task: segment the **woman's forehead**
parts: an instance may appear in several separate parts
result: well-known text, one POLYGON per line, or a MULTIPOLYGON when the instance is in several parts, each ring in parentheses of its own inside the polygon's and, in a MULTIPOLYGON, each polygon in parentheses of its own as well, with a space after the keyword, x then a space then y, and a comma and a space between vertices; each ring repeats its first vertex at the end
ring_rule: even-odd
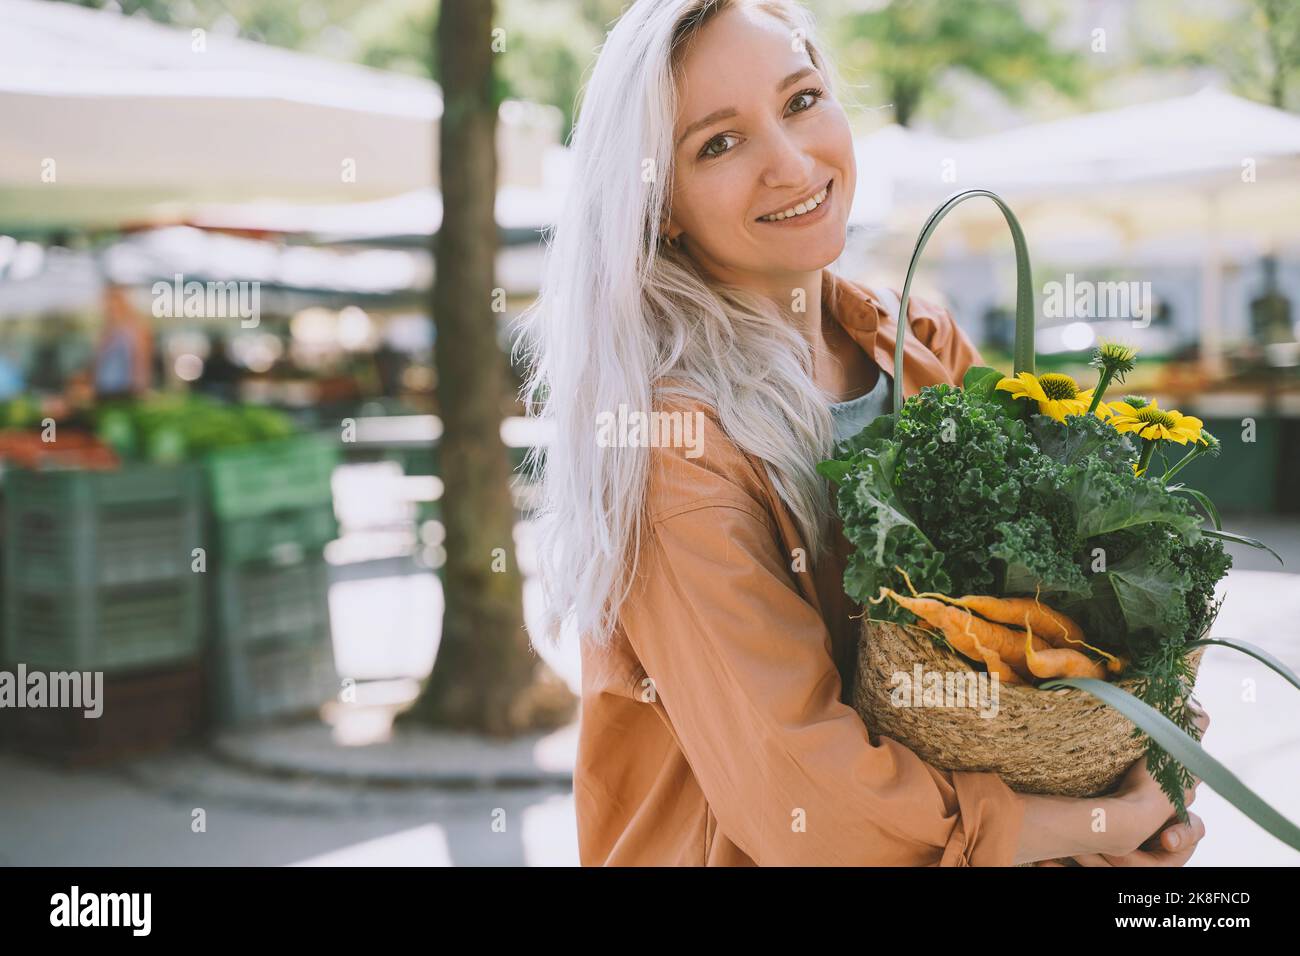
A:
POLYGON ((678 131, 702 116, 716 110, 741 107, 745 97, 775 95, 785 79, 804 69, 815 66, 800 33, 794 28, 761 10, 739 7, 729 9, 707 23, 683 48, 676 76, 679 109, 678 131))
POLYGON ((748 7, 732 7, 710 20, 684 44, 679 53, 678 83, 683 89, 700 85, 703 80, 720 77, 733 80, 740 85, 750 84, 766 75, 774 78, 811 61, 800 31, 765 11, 748 7))

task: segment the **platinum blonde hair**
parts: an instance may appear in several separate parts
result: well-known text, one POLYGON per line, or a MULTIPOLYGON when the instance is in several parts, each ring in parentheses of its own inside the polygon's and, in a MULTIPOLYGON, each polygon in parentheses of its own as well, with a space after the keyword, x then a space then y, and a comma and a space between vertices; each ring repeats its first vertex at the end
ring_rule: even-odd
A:
POLYGON ((573 138, 574 172, 566 204, 550 237, 540 297, 516 320, 530 369, 521 395, 529 413, 550 425, 536 518, 537 566, 545 599, 545 639, 557 641, 564 621, 571 619, 582 641, 607 645, 636 571, 644 520, 650 449, 597 447, 597 415, 626 406, 649 412, 658 397, 698 399, 714 410, 730 441, 762 463, 816 562, 829 541, 830 489, 813 467, 834 445, 827 394, 813 382, 811 347, 776 303, 752 291, 717 284, 700 270, 687 253, 661 241, 660 228, 670 200, 676 109, 675 77, 683 44, 717 14, 738 4, 764 10, 791 27, 830 86, 832 75, 813 38, 813 21, 805 8, 787 0, 639 0, 626 11, 606 39, 587 83, 573 138))

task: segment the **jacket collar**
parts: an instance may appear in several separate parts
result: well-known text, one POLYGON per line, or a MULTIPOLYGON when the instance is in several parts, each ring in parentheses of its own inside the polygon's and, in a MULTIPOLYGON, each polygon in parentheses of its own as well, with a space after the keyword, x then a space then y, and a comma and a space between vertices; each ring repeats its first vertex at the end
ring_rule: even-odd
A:
POLYGON ((893 375, 893 360, 892 347, 894 340, 893 317, 878 295, 866 285, 847 279, 827 269, 822 269, 822 304, 857 343, 886 372, 893 375), (888 348, 881 348, 882 334, 888 339, 888 348), (882 325, 888 325, 887 330, 882 330, 882 325))
MULTIPOLYGON (((902 386, 902 393, 905 398, 915 394, 926 385, 944 382, 957 385, 961 380, 914 334, 909 334, 904 343, 904 365, 901 376, 895 371, 894 364, 898 298, 892 290, 880 294, 862 283, 842 277, 827 269, 822 269, 822 304, 876 364, 902 386)), ((918 315, 918 302, 914 296, 909 306, 909 328, 915 334, 918 315)))
POLYGON ((880 321, 886 314, 878 297, 868 287, 845 278, 828 269, 822 269, 821 276, 823 306, 830 306, 835 317, 844 328, 866 334, 874 334, 880 321))

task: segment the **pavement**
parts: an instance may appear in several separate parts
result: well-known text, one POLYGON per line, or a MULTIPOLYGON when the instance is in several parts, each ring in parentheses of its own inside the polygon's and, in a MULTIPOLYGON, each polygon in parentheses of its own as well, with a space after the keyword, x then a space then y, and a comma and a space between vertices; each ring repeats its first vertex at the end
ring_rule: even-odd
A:
MULTIPOLYGON (((391 718, 414 692, 423 662, 432 663, 438 635, 429 633, 429 614, 441 615, 441 593, 432 574, 407 568, 371 580, 356 573, 344 575, 349 616, 336 619, 336 651, 341 673, 365 674, 357 704, 328 703, 316 719, 221 735, 208 742, 96 769, 65 769, 28 756, 0 752, 0 865, 577 865, 572 783, 577 726, 502 742, 474 735, 391 727, 391 718)), ((1267 802, 1297 824, 1300 817, 1300 692, 1253 660, 1228 649, 1209 648, 1202 663, 1196 694, 1213 719, 1204 746, 1267 802)), ((1239 557, 1222 590, 1228 595, 1213 633, 1252 641, 1300 671, 1300 576, 1283 572, 1268 554, 1233 547, 1239 557)), ((1208 829, 1190 865, 1298 865, 1300 856, 1264 832, 1205 786, 1194 807, 1208 829)), ((1228 527, 1265 538, 1286 557, 1288 572, 1300 567, 1300 522, 1273 519, 1226 523, 1228 527)), ((546 659, 574 687, 578 686, 576 649, 570 645, 546 659)), ((532 619, 538 606, 535 582, 528 582, 525 597, 526 618, 532 619)))
POLYGON ((285 726, 223 734, 213 740, 212 755, 235 767, 287 778, 309 778, 340 783, 367 783, 390 787, 426 787, 455 790, 572 785, 577 736, 577 723, 550 734, 530 734, 503 741, 465 733, 405 728, 378 742, 361 745, 340 744, 338 727, 315 720, 285 726))

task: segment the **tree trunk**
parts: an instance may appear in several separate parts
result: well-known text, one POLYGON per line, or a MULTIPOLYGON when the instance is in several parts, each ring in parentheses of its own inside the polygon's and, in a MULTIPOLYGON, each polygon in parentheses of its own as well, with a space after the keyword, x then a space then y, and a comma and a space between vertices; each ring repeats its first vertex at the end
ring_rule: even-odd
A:
POLYGON ((891 99, 895 121, 899 126, 909 127, 920 104, 922 89, 921 85, 907 80, 895 79, 891 85, 891 99))
POLYGON ((497 98, 493 75, 492 0, 442 0, 436 34, 444 108, 440 123, 439 162, 443 215, 434 243, 436 270, 432 296, 438 400, 443 427, 438 458, 444 487, 442 514, 446 530, 445 611, 442 636, 431 678, 405 720, 504 736, 527 730, 560 726, 572 717, 575 699, 564 683, 533 654, 522 619, 522 579, 516 563, 513 536, 515 516, 509 489, 510 463, 498 429, 511 400, 506 355, 497 342, 497 322, 505 302, 494 293, 497 98))

